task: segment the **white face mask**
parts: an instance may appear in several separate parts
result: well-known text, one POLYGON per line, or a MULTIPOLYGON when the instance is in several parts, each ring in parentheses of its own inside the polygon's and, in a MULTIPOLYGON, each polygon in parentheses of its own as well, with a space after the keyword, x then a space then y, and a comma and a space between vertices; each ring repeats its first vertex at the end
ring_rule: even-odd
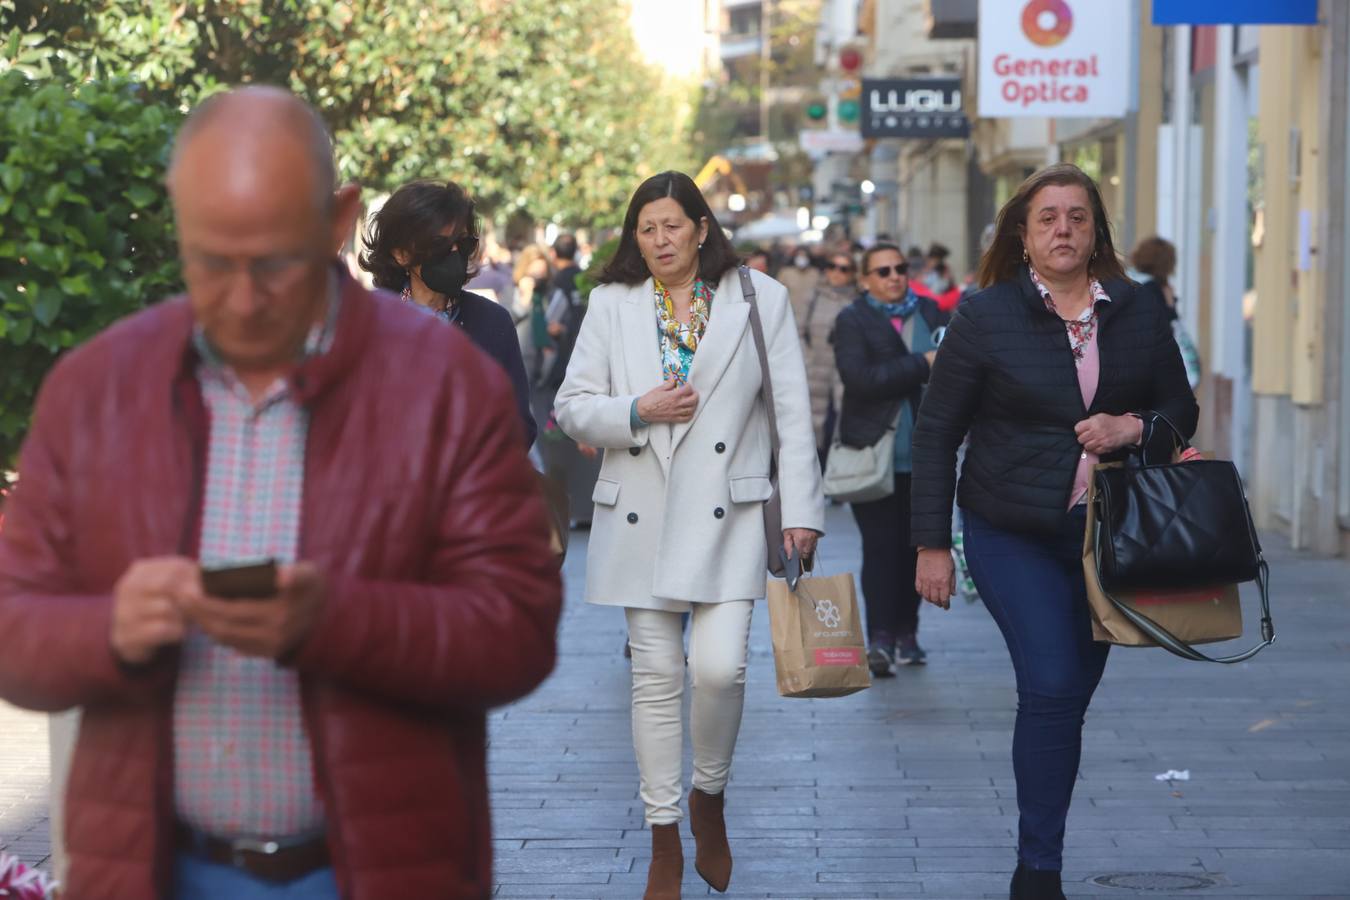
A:
POLYGON ((800 269, 804 269, 808 267, 810 263, 810 257, 804 254, 799 254, 794 257, 793 262, 794 266, 800 269))

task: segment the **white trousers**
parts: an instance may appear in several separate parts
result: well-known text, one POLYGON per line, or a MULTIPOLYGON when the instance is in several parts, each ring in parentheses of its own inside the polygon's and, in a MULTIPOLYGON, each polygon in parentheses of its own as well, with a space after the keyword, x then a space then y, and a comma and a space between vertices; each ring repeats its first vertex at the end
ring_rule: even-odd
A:
MULTIPOLYGON (((682 698, 686 674, 682 613, 627 608, 633 675, 632 726, 646 821, 652 825, 678 823, 682 818, 682 698)), ((693 751, 693 786, 706 793, 719 794, 725 787, 742 718, 749 632, 753 601, 743 600, 711 604, 692 604, 688 667, 692 681, 691 740, 693 751)))

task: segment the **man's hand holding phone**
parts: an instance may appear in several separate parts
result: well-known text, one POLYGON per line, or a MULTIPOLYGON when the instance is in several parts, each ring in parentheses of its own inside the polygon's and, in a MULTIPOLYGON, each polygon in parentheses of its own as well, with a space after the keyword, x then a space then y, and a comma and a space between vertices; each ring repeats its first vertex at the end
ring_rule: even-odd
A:
POLYGON ((188 618, 212 639, 249 656, 277 659, 300 644, 313 628, 321 613, 326 596, 326 583, 314 563, 300 562, 275 568, 274 589, 269 597, 264 591, 250 589, 232 598, 213 596, 209 593, 212 576, 205 574, 206 589, 197 595, 184 597, 183 610, 188 618))
POLYGON ((163 557, 136 561, 118 581, 114 593, 110 642, 116 656, 130 666, 149 663, 159 649, 182 643, 190 623, 195 625, 211 638, 246 655, 276 659, 300 644, 310 632, 321 614, 327 587, 316 565, 304 562, 278 567, 273 563, 202 569, 194 560, 181 557, 163 557))
POLYGON ((186 633, 187 622, 182 607, 182 598, 200 592, 199 568, 195 561, 181 557, 161 557, 135 561, 114 586, 110 642, 114 653, 123 662, 130 665, 140 665, 150 662, 159 648, 179 644, 186 633))

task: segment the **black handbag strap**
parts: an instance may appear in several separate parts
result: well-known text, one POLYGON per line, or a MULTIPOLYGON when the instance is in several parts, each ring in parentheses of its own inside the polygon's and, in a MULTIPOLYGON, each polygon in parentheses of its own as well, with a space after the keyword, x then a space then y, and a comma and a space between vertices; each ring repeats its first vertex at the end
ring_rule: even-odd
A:
POLYGON ((1191 444, 1179 428, 1164 414, 1155 410, 1148 410, 1144 419, 1146 427, 1145 433, 1139 443, 1137 450, 1142 464, 1148 466, 1147 449, 1152 439, 1158 422, 1162 422, 1172 433, 1174 437, 1174 450, 1183 451, 1190 448, 1191 444))
POLYGON ((1095 534, 1096 549, 1095 560, 1097 580, 1103 594, 1114 607, 1132 624, 1161 647, 1180 657, 1194 661, 1224 664, 1232 664, 1246 661, 1274 642, 1275 636, 1269 601, 1269 566, 1263 558, 1259 559, 1257 583, 1260 590, 1261 615, 1260 624, 1262 638, 1261 642, 1238 654, 1221 657, 1210 657, 1176 636, 1142 613, 1116 599, 1103 585, 1100 568, 1102 527, 1098 521, 1095 534))

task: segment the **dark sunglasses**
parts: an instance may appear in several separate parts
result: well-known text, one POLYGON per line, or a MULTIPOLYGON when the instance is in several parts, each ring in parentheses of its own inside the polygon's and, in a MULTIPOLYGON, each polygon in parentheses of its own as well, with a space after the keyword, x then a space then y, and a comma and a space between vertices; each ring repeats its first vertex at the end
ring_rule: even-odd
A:
POLYGON ((479 239, 471 235, 462 235, 457 237, 438 236, 428 243, 422 256, 424 260, 430 260, 441 259, 453 252, 457 252, 467 260, 472 259, 477 252, 479 244, 479 239))
POLYGON ((893 273, 898 276, 903 276, 907 274, 908 268, 907 263, 894 266, 881 266, 873 269, 867 274, 872 275, 876 275, 884 279, 891 277, 893 273))
POLYGON ((847 273, 854 273, 854 267, 850 265, 840 265, 831 263, 826 266, 826 270, 847 273))

